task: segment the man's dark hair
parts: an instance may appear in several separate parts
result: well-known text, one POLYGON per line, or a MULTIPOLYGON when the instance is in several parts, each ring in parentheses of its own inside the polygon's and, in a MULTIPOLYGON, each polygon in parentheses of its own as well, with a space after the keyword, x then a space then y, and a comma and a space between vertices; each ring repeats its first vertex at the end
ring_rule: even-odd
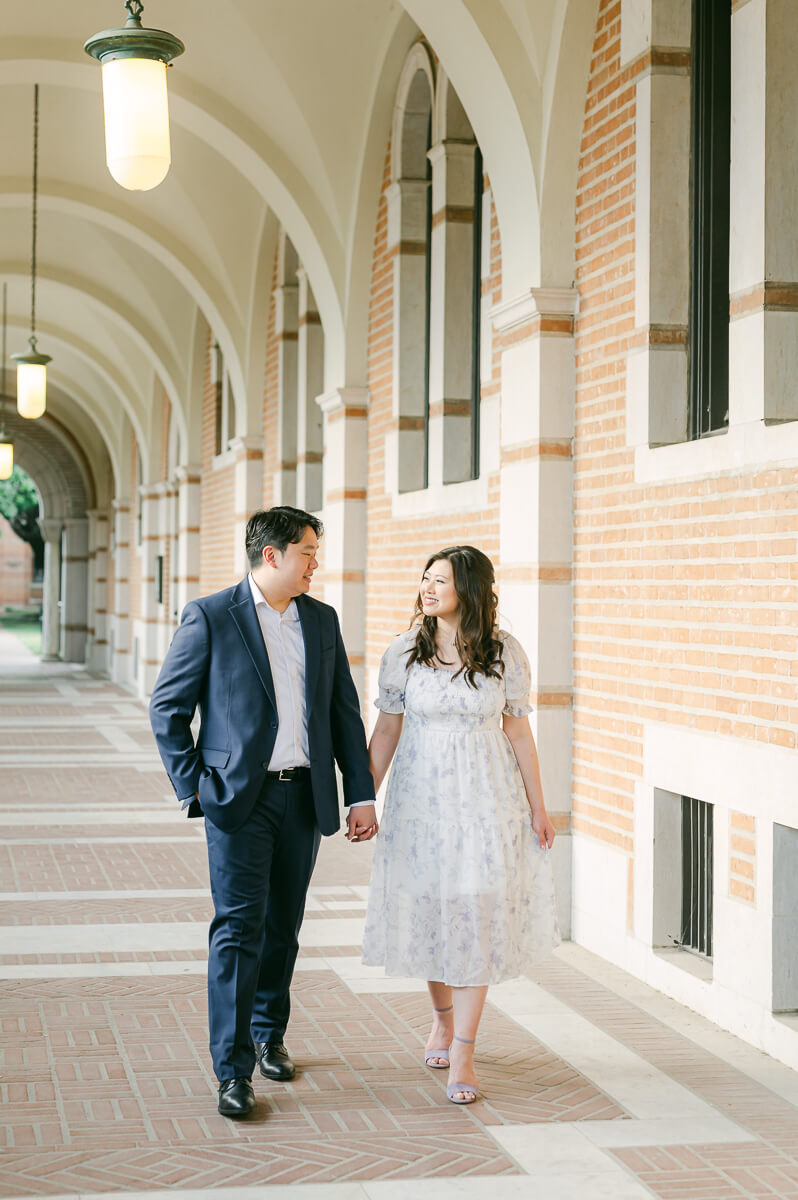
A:
POLYGON ((270 545, 283 553, 288 544, 301 542, 306 529, 310 527, 318 539, 323 535, 323 526, 320 520, 308 512, 287 505, 283 505, 256 512, 248 519, 245 536, 245 547, 250 566, 255 569, 262 560, 263 550, 270 545))

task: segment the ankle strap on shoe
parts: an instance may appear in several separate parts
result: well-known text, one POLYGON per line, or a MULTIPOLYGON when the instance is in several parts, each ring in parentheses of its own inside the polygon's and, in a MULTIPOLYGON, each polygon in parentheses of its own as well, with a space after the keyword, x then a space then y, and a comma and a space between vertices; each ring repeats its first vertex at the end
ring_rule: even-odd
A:
POLYGON ((453 1010, 453 1005, 451 1005, 446 1008, 438 1009, 440 1008, 433 1008, 433 1011, 440 1014, 444 1014, 449 1012, 453 1010))
POLYGON ((463 1038, 458 1035, 454 1034, 453 1036, 455 1040, 465 1044, 471 1044, 471 1045, 475 1044, 475 1039, 467 1039, 463 1038))

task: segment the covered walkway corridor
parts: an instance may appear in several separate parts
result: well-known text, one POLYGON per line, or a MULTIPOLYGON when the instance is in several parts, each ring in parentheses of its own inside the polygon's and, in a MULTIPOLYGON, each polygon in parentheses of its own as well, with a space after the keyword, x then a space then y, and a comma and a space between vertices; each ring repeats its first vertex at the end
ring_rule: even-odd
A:
POLYGON ((416 981, 386 980, 358 963, 371 848, 350 846, 343 838, 326 839, 310 892, 288 1041, 301 1071, 292 1085, 256 1084, 259 1106, 255 1119, 235 1125, 216 1114, 205 1011, 205 940, 210 909, 202 828, 181 818, 154 750, 143 706, 126 689, 71 664, 42 664, 0 630, 0 1093, 4 1115, 0 1191, 5 1196, 190 1193, 228 1198, 256 1187, 262 1200, 392 1200, 399 1197, 444 1198, 639 1200, 649 1197, 798 1197, 798 1078, 792 1071, 569 942, 533 976, 492 989, 476 1058, 486 1098, 466 1111, 446 1103, 443 1078, 420 1065, 428 1004, 416 981))

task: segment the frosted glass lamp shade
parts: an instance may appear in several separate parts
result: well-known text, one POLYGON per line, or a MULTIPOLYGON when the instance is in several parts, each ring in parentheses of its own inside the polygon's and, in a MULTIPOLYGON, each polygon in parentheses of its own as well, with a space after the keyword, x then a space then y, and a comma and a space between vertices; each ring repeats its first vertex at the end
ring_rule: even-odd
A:
POLYGON ((6 440, 0 440, 0 481, 10 478, 13 471, 14 462, 13 449, 13 442, 6 440))
POLYGON ((21 417, 34 420, 44 414, 46 407, 46 365, 41 363, 31 363, 19 362, 17 368, 17 407, 21 417))
POLYGON ((114 180, 127 190, 150 190, 162 182, 168 172, 171 161, 168 102, 165 63, 154 59, 126 57, 103 62, 102 71, 107 166, 114 180))

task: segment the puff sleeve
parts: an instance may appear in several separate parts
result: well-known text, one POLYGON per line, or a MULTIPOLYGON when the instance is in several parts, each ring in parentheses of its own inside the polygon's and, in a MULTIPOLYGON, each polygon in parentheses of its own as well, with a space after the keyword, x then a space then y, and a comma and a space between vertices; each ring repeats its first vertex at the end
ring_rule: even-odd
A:
POLYGON ((404 698, 407 676, 407 652, 410 648, 413 639, 402 633, 388 647, 383 655, 380 665, 378 679, 378 695, 374 705, 382 711, 391 714, 402 714, 404 710, 404 698))
POLYGON ((533 711, 529 701, 531 682, 531 671, 528 659, 518 640, 510 634, 505 633, 503 637, 504 647, 503 655, 504 667, 505 704, 502 712, 507 716, 524 717, 533 711))

